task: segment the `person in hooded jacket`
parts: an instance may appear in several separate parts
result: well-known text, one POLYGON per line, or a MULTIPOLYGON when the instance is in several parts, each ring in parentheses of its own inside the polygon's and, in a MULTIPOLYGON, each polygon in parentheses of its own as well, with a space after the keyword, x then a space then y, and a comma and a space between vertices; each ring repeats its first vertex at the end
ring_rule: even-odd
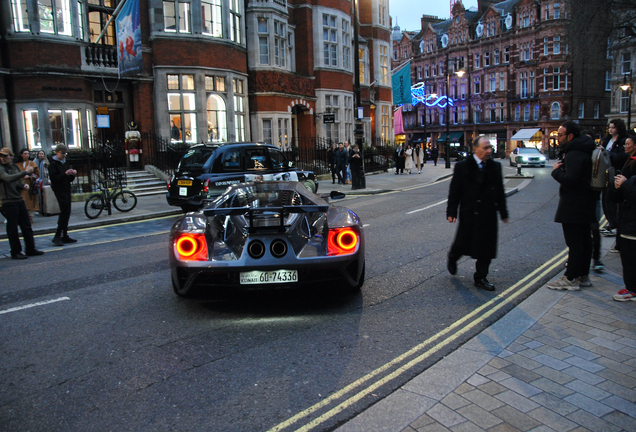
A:
POLYGON ((564 276, 547 284, 547 288, 559 290, 579 290, 581 286, 592 286, 589 277, 590 263, 592 256, 592 238, 591 227, 595 220, 596 197, 590 185, 592 169, 592 162, 591 158, 595 145, 594 140, 587 135, 581 135, 580 128, 575 122, 567 121, 558 129, 559 161, 554 164, 552 176, 560 185, 559 190, 559 201, 554 221, 561 224, 566 244, 569 250, 568 265, 564 276))
POLYGON ((55 246, 62 246, 68 243, 76 243, 77 240, 70 238, 67 233, 69 220, 71 212, 71 185, 77 174, 76 170, 71 169, 66 159, 68 149, 64 144, 60 144, 55 147, 55 155, 53 156, 49 166, 49 174, 51 187, 59 204, 60 212, 56 234, 52 241, 55 246))

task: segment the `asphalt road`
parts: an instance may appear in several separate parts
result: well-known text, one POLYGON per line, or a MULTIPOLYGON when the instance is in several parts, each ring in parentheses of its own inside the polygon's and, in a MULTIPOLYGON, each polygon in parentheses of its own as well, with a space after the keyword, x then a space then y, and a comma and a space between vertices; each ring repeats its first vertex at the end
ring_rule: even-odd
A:
MULTIPOLYGON (((507 305, 498 296, 564 249, 560 225, 552 223, 558 197, 557 185, 548 168, 530 170, 536 177, 508 199, 511 223, 500 225, 499 256, 492 264, 490 279, 497 287, 495 294, 472 287, 473 259, 462 258, 457 277, 450 277, 445 268, 446 254, 456 228, 444 219, 449 181, 381 195, 353 197, 337 203, 357 212, 366 226, 367 258, 366 282, 360 295, 346 296, 327 286, 322 292, 275 291, 184 299, 174 296, 169 279, 166 233, 175 217, 75 232, 80 242, 25 261, 0 260, 3 281, 0 287, 0 423, 5 431, 204 431, 330 430, 382 398, 470 338, 555 274, 557 268, 536 278, 516 300, 507 305), (490 304, 502 304, 501 311, 485 313, 490 304), (470 316, 474 327, 463 325, 470 316)), ((48 244, 51 236, 43 236, 37 244, 48 244)))

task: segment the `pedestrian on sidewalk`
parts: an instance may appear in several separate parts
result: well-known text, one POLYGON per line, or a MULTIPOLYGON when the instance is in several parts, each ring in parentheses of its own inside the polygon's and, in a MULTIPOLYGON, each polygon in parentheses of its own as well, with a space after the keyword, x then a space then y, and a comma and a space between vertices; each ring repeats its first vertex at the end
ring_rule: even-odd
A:
POLYGON ((625 151, 629 156, 622 168, 621 174, 616 176, 614 186, 609 192, 609 197, 617 206, 617 225, 616 247, 620 254, 623 271, 623 276, 625 287, 612 297, 618 301, 636 300, 636 189, 634 185, 636 181, 636 136, 628 135, 625 144, 625 151))
POLYGON ((22 196, 28 211, 31 224, 33 224, 33 213, 39 210, 37 195, 37 181, 40 175, 39 169, 36 163, 30 160, 30 151, 26 148, 22 148, 19 153, 19 161, 17 162, 17 166, 20 171, 25 171, 27 167, 32 167, 33 169, 32 173, 22 178, 22 182, 30 186, 22 191, 22 196))
POLYGON ((402 145, 403 144, 398 144, 398 147, 396 148, 395 157, 395 173, 396 175, 405 173, 404 172, 405 164, 405 151, 402 145))
POLYGON ((9 240, 11 259, 25 259, 29 256, 36 256, 44 253, 36 248, 31 224, 28 211, 21 192, 29 189, 29 185, 22 182, 23 177, 32 174, 34 170, 32 166, 28 166, 21 172, 13 162, 14 154, 10 148, 6 147, 0 149, 0 202, 1 203, 0 211, 6 219, 6 232, 9 240), (19 225, 25 244, 25 251, 26 255, 22 253, 22 248, 19 236, 18 227, 19 225))
POLYGON ((422 148, 421 149, 422 144, 415 144, 414 147, 413 152, 414 152, 413 156, 418 174, 422 174, 422 162, 424 159, 424 164, 425 162, 425 158, 423 158, 424 152, 422 148))
POLYGON ((409 176, 415 168, 415 166, 413 158, 413 150, 409 144, 406 149, 405 152, 405 164, 404 168, 408 172, 409 176))
MULTIPOLYGON (((592 259, 593 263, 592 270, 597 273, 602 273, 605 269, 604 265, 600 258, 601 248, 600 220, 602 216, 601 191, 593 191, 596 199, 595 212, 595 222, 591 223, 592 241, 593 246, 592 259)), ((594 140, 594 136, 593 131, 585 130, 580 133, 588 136, 594 140)))
POLYGON ((336 171, 338 178, 338 184, 345 184, 346 176, 346 171, 348 164, 348 152, 344 148, 342 141, 338 146, 338 150, 335 155, 335 159, 336 171))
POLYGON ((362 174, 362 160, 358 144, 355 144, 353 150, 352 155, 349 161, 349 164, 351 172, 351 176, 352 190, 362 189, 360 182, 362 174))
POLYGON ((327 161, 332 178, 332 184, 335 184, 336 176, 335 155, 338 149, 336 144, 334 143, 327 151, 327 161))
POLYGON ((595 147, 593 139, 587 135, 581 135, 579 126, 572 121, 568 121, 558 128, 559 160, 553 166, 552 177, 560 184, 559 191, 559 201, 554 222, 561 223, 566 244, 569 250, 568 265, 564 276, 547 284, 547 288, 559 290, 579 290, 581 286, 592 286, 589 277, 590 263, 592 256, 592 237, 591 226, 595 220, 596 197, 590 186, 590 181, 592 170, 591 156, 595 147))
POLYGON ((68 243, 75 243, 78 241, 68 236, 68 224, 71 212, 71 185, 77 174, 76 170, 71 168, 66 160, 68 149, 65 145, 60 144, 55 147, 55 154, 52 158, 49 168, 50 183, 60 207, 60 214, 58 218, 57 230, 52 242, 56 246, 62 246, 68 243))
POLYGON ((620 235, 620 246, 619 251, 621 259, 625 287, 612 297, 617 301, 636 301, 636 174, 628 179, 622 175, 615 176, 615 188, 610 194, 610 199, 619 204, 618 213, 618 232, 617 239, 620 235))
MULTIPOLYGON (((351 173, 351 169, 350 164, 347 164, 347 167, 345 171, 345 179, 344 184, 349 184, 349 182, 352 178, 351 173)), ((344 147, 344 148, 347 153, 349 159, 350 159, 353 153, 353 149, 350 144, 349 140, 345 140, 344 147)))
MULTIPOLYGON (((624 149, 625 142, 627 135, 627 128, 623 119, 611 119, 609 125, 609 134, 603 139, 603 145, 609 153, 612 165, 618 175, 627 158, 624 149)), ((605 236, 615 236, 617 223, 616 216, 616 205, 609 199, 607 189, 604 189, 602 196, 603 211, 609 224, 605 228, 601 230, 601 234, 605 236)))
POLYGON ((457 273, 457 262, 462 255, 468 255, 477 260, 474 281, 475 286, 488 291, 495 291, 495 286, 487 280, 491 260, 496 257, 498 224, 497 212, 505 224, 509 221, 504 189, 501 163, 492 160, 492 147, 488 139, 482 136, 473 141, 473 156, 456 164, 449 191, 447 209, 447 220, 451 223, 455 223, 459 216, 459 224, 455 239, 448 254, 447 269, 452 276, 457 273))
POLYGON ((438 147, 437 146, 433 146, 431 150, 431 157, 434 163, 434 166, 438 165, 437 164, 439 153, 438 147))

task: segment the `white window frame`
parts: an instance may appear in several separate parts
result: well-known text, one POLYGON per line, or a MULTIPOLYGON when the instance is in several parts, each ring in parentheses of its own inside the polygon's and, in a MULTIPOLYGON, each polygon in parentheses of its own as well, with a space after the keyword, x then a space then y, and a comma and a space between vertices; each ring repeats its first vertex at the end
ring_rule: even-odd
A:
POLYGON ((27 0, 11 0, 13 20, 14 32, 30 32, 29 20, 29 16, 27 6, 27 0))
POLYGON ((241 45, 242 41, 241 22, 242 18, 241 1, 239 0, 229 0, 230 25, 229 36, 231 41, 241 45))
POLYGON ((169 33, 190 34, 192 33, 191 22, 191 4, 189 1, 167 0, 163 0, 164 28, 164 32, 169 33), (169 16, 167 6, 171 5, 174 13, 169 16), (174 21, 174 29, 169 28, 171 23, 169 20, 174 21))
POLYGON ((72 25, 73 26, 71 10, 71 0, 37 0, 38 16, 40 27, 40 32, 43 33, 69 36, 73 35, 72 25), (43 19, 47 16, 46 13, 48 10, 50 19, 43 19))
POLYGON ((257 20, 257 29, 259 53, 259 64, 264 65, 270 65, 269 40, 269 22, 268 18, 263 17, 259 17, 257 20))
POLYGON ((222 19, 223 13, 221 0, 201 0, 202 18, 203 29, 202 30, 202 34, 218 38, 223 38, 223 32, 222 19), (204 14, 209 13, 209 18, 204 14))
POLYGON ((322 22, 323 36, 322 40, 323 44, 323 66, 332 67, 338 67, 338 35, 339 31, 338 24, 339 21, 337 16, 325 13, 322 13, 322 22))

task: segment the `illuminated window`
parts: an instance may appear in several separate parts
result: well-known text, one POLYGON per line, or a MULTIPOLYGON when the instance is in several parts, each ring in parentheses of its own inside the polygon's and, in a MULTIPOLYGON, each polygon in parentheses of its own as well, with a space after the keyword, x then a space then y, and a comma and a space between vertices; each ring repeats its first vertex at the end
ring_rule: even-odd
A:
POLYGON ((81 141, 81 132, 79 110, 69 110, 62 109, 58 110, 48 110, 48 117, 50 122, 52 145, 63 144, 70 148, 79 148, 81 141))
POLYGON ((195 86, 194 75, 167 75, 168 91, 167 95, 171 135, 171 142, 182 142, 193 143, 197 142, 196 119, 195 86))

